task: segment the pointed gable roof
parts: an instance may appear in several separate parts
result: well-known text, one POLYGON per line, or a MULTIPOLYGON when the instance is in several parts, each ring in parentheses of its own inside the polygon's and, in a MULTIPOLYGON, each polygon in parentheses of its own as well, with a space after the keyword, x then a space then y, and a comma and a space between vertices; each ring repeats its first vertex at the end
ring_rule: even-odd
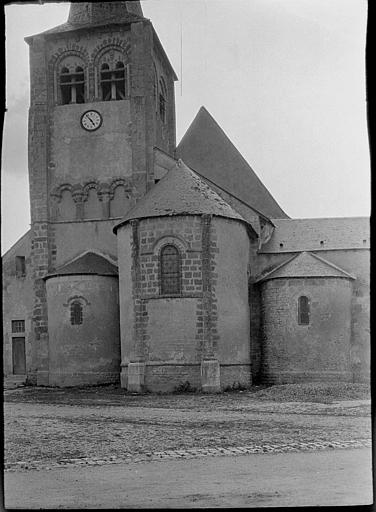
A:
POLYGON ((234 195, 269 218, 289 218, 280 207, 249 165, 206 109, 202 106, 198 113, 177 147, 176 155, 184 160, 190 168, 234 195))
POLYGON ((142 9, 139 1, 134 0, 132 1, 93 2, 85 2, 71 3, 69 15, 68 19, 68 23, 73 24, 92 24, 109 22, 115 20, 127 20, 131 14, 143 17, 142 9))
POLYGON ((323 258, 315 254, 308 252, 302 252, 295 255, 265 274, 260 276, 255 282, 262 282, 270 279, 283 278, 329 277, 345 278, 350 279, 355 279, 355 277, 344 270, 323 258))
POLYGON ((115 264, 103 256, 93 251, 85 251, 84 253, 78 256, 71 261, 57 269, 52 273, 47 275, 44 279, 67 275, 90 275, 113 276, 118 276, 118 270, 115 264))
POLYGON ((240 220, 246 222, 243 217, 239 214, 213 190, 195 173, 185 165, 183 161, 179 160, 177 164, 143 197, 136 204, 127 214, 120 223, 114 226, 113 230, 115 234, 117 229, 130 220, 144 218, 166 216, 189 215, 198 215, 207 214, 240 220))

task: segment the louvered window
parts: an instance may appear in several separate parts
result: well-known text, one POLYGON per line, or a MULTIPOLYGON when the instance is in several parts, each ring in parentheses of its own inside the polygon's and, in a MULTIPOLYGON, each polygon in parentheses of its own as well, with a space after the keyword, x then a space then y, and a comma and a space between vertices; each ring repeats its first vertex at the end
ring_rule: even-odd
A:
POLYGON ((125 81, 126 77, 126 70, 123 62, 117 61, 115 67, 111 69, 108 63, 103 63, 101 67, 100 84, 101 84, 102 98, 103 101, 120 100, 125 99, 126 95, 125 81))
POLYGON ((160 258, 161 272, 161 295, 175 295, 181 293, 180 264, 180 255, 178 249, 172 245, 167 245, 162 249, 160 258))
POLYGON ((310 322, 310 310, 309 301, 308 297, 304 296, 300 296, 298 302, 298 320, 299 324, 304 325, 308 325, 310 322))
POLYGON ((60 74, 61 104, 66 104, 85 103, 85 98, 84 96, 85 92, 85 88, 84 69, 78 65, 72 73, 67 67, 63 67, 60 74))

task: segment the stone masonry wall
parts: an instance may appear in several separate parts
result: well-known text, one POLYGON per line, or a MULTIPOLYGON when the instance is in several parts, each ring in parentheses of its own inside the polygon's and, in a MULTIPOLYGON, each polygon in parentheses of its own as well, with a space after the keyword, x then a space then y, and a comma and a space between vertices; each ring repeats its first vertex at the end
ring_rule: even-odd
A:
POLYGON ((31 255, 34 280, 34 295, 33 322, 34 338, 36 345, 37 363, 32 365, 37 368, 37 375, 31 376, 31 380, 35 381, 39 384, 48 384, 48 327, 47 306, 45 284, 42 279, 49 269, 49 251, 48 180, 47 165, 49 140, 48 125, 48 113, 47 66, 44 39, 39 37, 34 39, 30 46, 30 81, 29 138, 29 173, 31 220, 31 255))
POLYGON ((121 307, 122 354, 122 383, 126 386, 127 372, 126 367, 129 362, 145 362, 145 387, 157 391, 170 391, 188 381, 192 387, 200 387, 200 366, 202 360, 218 359, 224 366, 224 381, 230 386, 238 382, 247 385, 250 381, 249 333, 248 287, 247 282, 248 240, 245 227, 238 222, 206 215, 198 216, 182 216, 152 218, 132 221, 118 230, 121 307), (177 295, 161 295, 160 251, 166 244, 173 244, 178 248, 181 259, 181 293, 177 295), (242 308, 238 311, 239 302, 236 293, 231 301, 232 287, 238 287, 240 279, 242 286, 240 293, 242 308), (226 324, 230 315, 232 319, 230 338, 226 324), (228 242, 232 232, 235 238, 234 244, 228 242), (231 365, 239 365, 239 374, 231 365), (220 313, 224 314, 224 324, 220 317, 220 313), (128 288, 131 280, 133 292, 128 288), (132 263, 130 270, 129 251, 132 263), (234 272, 238 277, 232 279, 234 272))
POLYGON ((36 374, 34 347, 33 341, 34 337, 32 319, 32 315, 34 304, 34 281, 33 272, 31 264, 31 232, 29 231, 2 257, 3 309, 3 371, 4 375, 8 376, 13 374, 13 337, 25 337, 25 345, 26 371, 29 376, 36 374), (19 275, 16 271, 16 256, 21 256, 25 257, 25 275, 19 275), (12 332, 12 320, 24 320, 25 328, 24 332, 12 332))
MULTIPOLYGON (((369 249, 348 249, 318 250, 312 252, 343 269, 357 278, 353 282, 352 288, 351 311, 351 340, 350 357, 354 381, 369 381, 370 375, 370 257, 370 253, 369 249)), ((259 253, 256 261, 258 274, 274 267, 292 257, 295 253, 259 253)))
POLYGON ((270 383, 282 383, 320 380, 353 381, 350 360, 350 339, 352 280, 339 278, 291 278, 289 279, 272 279, 262 283, 262 328, 263 332, 262 347, 262 381, 270 383), (310 319, 308 325, 300 325, 298 321, 298 298, 303 295, 308 297, 310 306, 310 319))

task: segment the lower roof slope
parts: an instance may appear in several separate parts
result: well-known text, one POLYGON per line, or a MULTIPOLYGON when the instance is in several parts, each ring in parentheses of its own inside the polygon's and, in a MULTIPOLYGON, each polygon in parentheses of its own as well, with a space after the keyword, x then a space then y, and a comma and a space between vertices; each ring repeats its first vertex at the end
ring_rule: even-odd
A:
POLYGON ((118 276, 118 268, 106 258, 92 251, 86 251, 85 253, 73 259, 73 260, 62 266, 52 273, 44 277, 47 278, 68 275, 90 275, 113 276, 118 276))
POLYGON ((265 253, 304 251, 328 250, 349 249, 369 249, 370 245, 370 219, 367 217, 345 217, 341 218, 319 218, 297 219, 272 219, 275 229, 271 238, 262 248, 260 252, 265 253))
POLYGON ((237 197, 269 218, 288 218, 253 170, 206 109, 202 106, 195 118, 177 147, 176 154, 192 169, 237 197))
POLYGON ((166 216, 189 215, 199 215, 206 214, 239 220, 246 223, 244 218, 238 213, 206 183, 195 173, 185 165, 183 161, 179 160, 177 164, 144 196, 140 199, 137 203, 118 224, 114 226, 113 231, 116 232, 119 227, 131 220, 145 218, 166 216))

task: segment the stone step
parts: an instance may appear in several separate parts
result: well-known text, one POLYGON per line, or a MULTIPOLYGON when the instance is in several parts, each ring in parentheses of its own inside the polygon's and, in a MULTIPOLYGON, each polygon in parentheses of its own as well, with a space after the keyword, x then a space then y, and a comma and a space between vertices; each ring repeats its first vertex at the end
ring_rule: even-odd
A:
POLYGON ((26 382, 26 375, 7 375, 9 376, 5 377, 3 382, 4 384, 4 389, 14 388, 23 386, 26 382))

